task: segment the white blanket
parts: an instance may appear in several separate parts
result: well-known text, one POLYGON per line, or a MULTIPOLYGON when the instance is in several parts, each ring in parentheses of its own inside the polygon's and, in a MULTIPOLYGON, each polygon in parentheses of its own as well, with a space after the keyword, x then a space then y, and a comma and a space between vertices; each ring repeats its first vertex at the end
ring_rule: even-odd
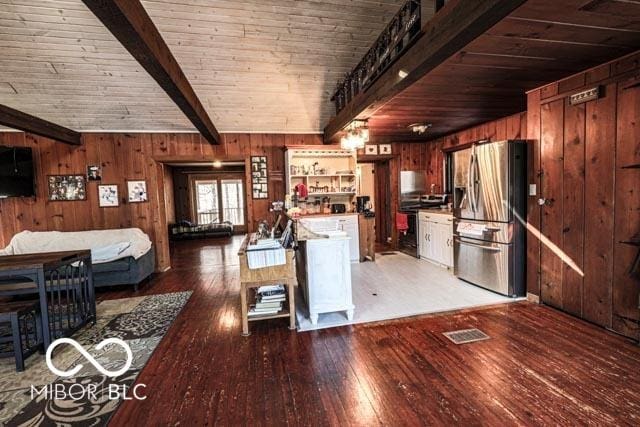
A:
POLYGON ((131 257, 138 259, 148 252, 151 248, 152 244, 148 236, 141 230, 137 228, 127 229, 97 230, 77 232, 38 232, 24 231, 15 235, 7 247, 0 251, 0 255, 14 255, 35 253, 82 250, 92 250, 92 264, 106 263, 122 258, 131 257))

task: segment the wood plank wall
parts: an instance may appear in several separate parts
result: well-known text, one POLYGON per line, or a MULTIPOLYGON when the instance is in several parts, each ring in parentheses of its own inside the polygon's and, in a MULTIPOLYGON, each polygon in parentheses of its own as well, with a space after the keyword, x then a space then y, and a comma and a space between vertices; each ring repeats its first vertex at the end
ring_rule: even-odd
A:
MULTIPOLYGON (((284 192, 284 148, 290 145, 322 144, 321 135, 266 134, 224 134, 224 143, 219 146, 212 146, 197 134, 83 134, 83 146, 73 147, 34 135, 17 132, 1 132, 0 144, 12 146, 28 146, 33 148, 37 179, 37 198, 0 200, 0 246, 4 247, 17 232, 24 230, 45 231, 49 230, 70 231, 132 227, 139 227, 148 234, 156 246, 158 271, 169 268, 169 247, 167 239, 167 226, 174 218, 175 212, 169 172, 162 162, 181 161, 243 160, 248 164, 250 155, 267 155, 269 171, 269 200, 254 200, 247 194, 248 223, 254 228, 256 222, 269 216, 270 200, 282 200, 284 192), (46 176, 54 174, 85 174, 87 165, 102 164, 103 171, 101 184, 118 184, 121 202, 118 208, 99 208, 97 197, 97 182, 88 183, 87 201, 51 202, 47 198, 46 176), (125 202, 127 179, 143 179, 148 182, 149 203, 130 204, 125 202)), ((247 171, 247 183, 251 177, 247 171)))
POLYGON ((527 113, 523 112, 483 124, 425 143, 392 143, 392 150, 394 157, 390 162, 391 178, 392 241, 397 245, 397 232, 395 228, 395 218, 399 203, 399 171, 416 170, 427 170, 427 188, 434 184, 436 193, 441 193, 443 189, 443 180, 444 152, 461 149, 476 141, 488 139, 494 141, 510 139, 525 139, 527 132, 527 113))
POLYGON ((640 279, 631 275, 631 268, 639 249, 620 242, 640 239, 640 170, 624 167, 640 163, 640 52, 528 93, 528 138, 534 141, 534 148, 539 164, 535 179, 547 204, 542 208, 532 204, 530 211, 530 223, 537 218, 541 232, 564 251, 583 270, 584 276, 577 272, 544 245, 536 248, 529 238, 529 292, 539 295, 542 302, 635 339, 640 339, 638 324, 640 317, 639 301, 640 279), (572 107, 566 96, 598 85, 603 89, 602 98, 572 107), (539 250, 539 260, 535 256, 534 250, 539 250))

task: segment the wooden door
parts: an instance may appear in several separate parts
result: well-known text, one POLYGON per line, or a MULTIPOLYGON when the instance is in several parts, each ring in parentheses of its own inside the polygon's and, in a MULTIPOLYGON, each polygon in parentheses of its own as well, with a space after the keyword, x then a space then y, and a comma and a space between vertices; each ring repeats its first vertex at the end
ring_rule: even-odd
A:
POLYGON ((374 168, 376 193, 375 194, 376 207, 375 205, 376 239, 377 243, 385 244, 391 236, 391 207, 390 186, 391 181, 389 161, 380 161, 375 163, 375 170, 374 168))
MULTIPOLYGON (((541 194, 545 202, 541 214, 541 233, 552 242, 560 247, 562 246, 563 190, 563 165, 564 139, 563 134, 564 102, 563 98, 541 106, 541 137, 540 146, 542 175, 541 180, 541 194)), ((550 247, 543 245, 541 249, 541 302, 562 309, 562 260, 550 247)))
POLYGON ((611 317, 613 266, 613 220, 615 185, 615 157, 616 91, 616 83, 605 87, 600 99, 576 106, 570 105, 566 97, 543 104, 540 111, 541 137, 540 141, 541 183, 541 232, 554 245, 542 244, 540 254, 541 276, 541 298, 542 302, 606 327, 611 327, 611 317))

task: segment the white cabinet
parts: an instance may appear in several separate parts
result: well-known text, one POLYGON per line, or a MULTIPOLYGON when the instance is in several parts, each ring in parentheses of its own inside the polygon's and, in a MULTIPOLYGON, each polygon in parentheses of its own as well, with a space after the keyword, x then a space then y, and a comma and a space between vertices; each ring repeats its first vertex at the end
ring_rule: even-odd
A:
POLYGON ((359 231, 358 214, 351 215, 336 215, 313 217, 303 217, 299 220, 302 225, 312 231, 321 233, 325 231, 336 230, 345 232, 349 238, 349 258, 352 263, 359 262, 360 258, 359 235, 359 231))
POLYGON ((451 215, 445 214, 426 212, 419 212, 419 224, 418 228, 419 232, 418 243, 419 257, 436 263, 448 268, 453 267, 453 219, 451 215))
POLYGON ((307 303, 312 324, 317 324, 319 314, 340 311, 345 311, 348 320, 352 320, 355 307, 352 302, 351 274, 349 258, 349 239, 345 236, 326 239, 311 239, 300 242, 299 255, 296 256, 298 281, 303 290, 303 294, 307 303))
POLYGON ((359 262, 360 258, 359 230, 358 219, 358 215, 347 215, 338 217, 339 229, 346 232, 350 239, 349 243, 350 261, 353 262, 359 262))

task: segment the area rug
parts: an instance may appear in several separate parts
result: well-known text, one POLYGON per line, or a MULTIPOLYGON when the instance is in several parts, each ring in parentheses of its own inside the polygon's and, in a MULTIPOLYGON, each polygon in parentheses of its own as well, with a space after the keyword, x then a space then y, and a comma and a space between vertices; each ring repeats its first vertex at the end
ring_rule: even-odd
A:
POLYGON ((133 361, 128 371, 114 378, 104 375, 71 345, 60 345, 52 358, 53 363, 58 369, 66 371, 82 363, 82 369, 72 377, 63 378, 53 374, 46 364, 44 355, 34 354, 26 360, 24 372, 16 373, 13 359, 0 359, 0 425, 13 426, 29 425, 48 426, 66 425, 83 426, 101 426, 106 424, 122 401, 123 396, 114 398, 103 393, 111 385, 119 390, 130 388, 175 319, 191 296, 191 291, 103 301, 97 305, 97 321, 95 325, 86 327, 76 333, 72 338, 84 347, 105 370, 116 371, 125 364, 127 358, 124 348, 111 343, 98 351, 94 347, 103 340, 109 338, 118 338, 124 341, 132 351, 133 361), (32 386, 39 390, 48 385, 53 388, 58 386, 70 391, 73 384, 95 385, 99 393, 74 399, 70 397, 59 399, 47 398, 42 394, 35 394, 32 399, 32 386))

